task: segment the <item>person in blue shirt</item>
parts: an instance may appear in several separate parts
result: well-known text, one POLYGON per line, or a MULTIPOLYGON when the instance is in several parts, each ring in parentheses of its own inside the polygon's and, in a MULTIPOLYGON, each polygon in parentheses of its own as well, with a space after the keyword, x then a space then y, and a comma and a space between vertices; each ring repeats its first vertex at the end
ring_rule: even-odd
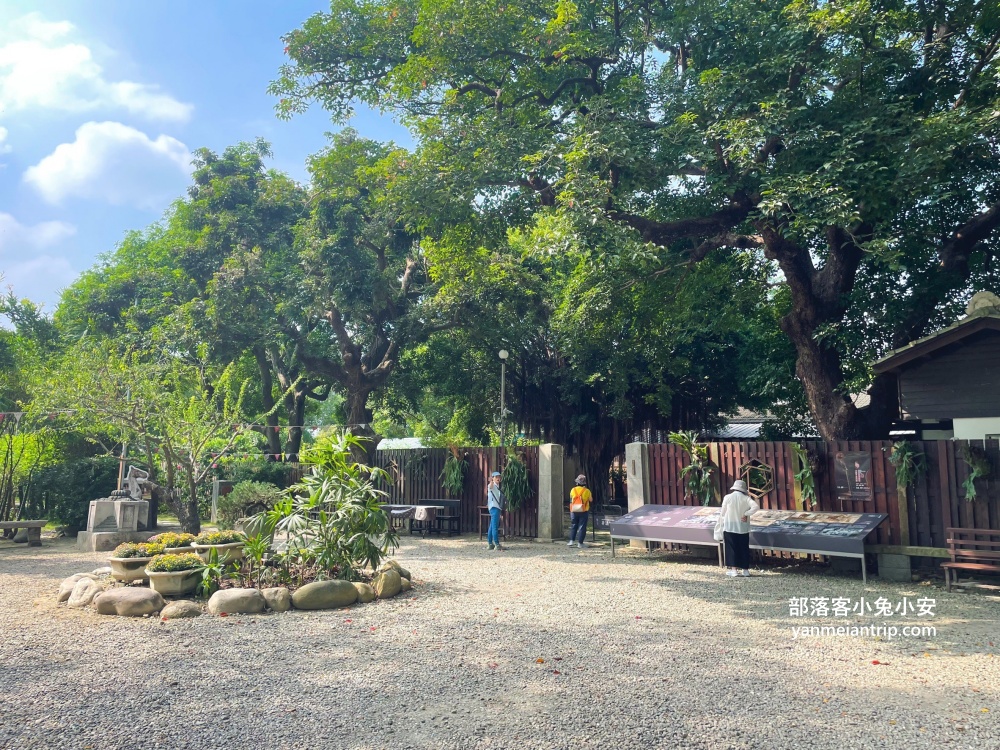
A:
POLYGON ((495 470, 491 475, 487 493, 487 505, 490 516, 490 522, 488 532, 488 550, 503 551, 499 539, 499 529, 501 513, 505 504, 505 500, 500 487, 501 474, 495 470))

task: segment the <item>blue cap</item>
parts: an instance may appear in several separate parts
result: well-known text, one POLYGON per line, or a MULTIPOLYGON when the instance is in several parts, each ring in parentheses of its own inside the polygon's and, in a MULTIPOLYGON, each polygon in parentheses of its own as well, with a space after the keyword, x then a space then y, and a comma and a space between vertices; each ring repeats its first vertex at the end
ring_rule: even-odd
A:
POLYGON ((494 471, 493 473, 492 471, 491 477, 494 477, 501 476, 500 472, 498 472, 494 471))

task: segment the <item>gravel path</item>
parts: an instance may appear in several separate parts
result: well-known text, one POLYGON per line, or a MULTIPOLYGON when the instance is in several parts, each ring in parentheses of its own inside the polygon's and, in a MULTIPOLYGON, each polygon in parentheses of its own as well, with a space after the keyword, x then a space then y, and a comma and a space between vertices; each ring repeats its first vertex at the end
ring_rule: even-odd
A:
MULTIPOLYGON (((514 542, 506 553, 487 553, 475 538, 405 539, 397 557, 415 576, 413 596, 337 611, 169 621, 104 617, 54 604, 60 578, 102 565, 105 556, 80 554, 64 539, 37 549, 0 545, 0 748, 239 748, 243 750, 286 748, 682 748, 701 749, 1000 748, 1000 600, 983 595, 951 593, 929 586, 861 581, 810 567, 771 567, 748 579, 727 579, 710 563, 667 552, 660 561, 631 551, 613 561, 607 549, 572 550, 561 544, 514 542), (860 636, 792 638, 792 625, 883 624, 901 617, 789 617, 789 597, 846 597, 855 602, 863 595, 867 601, 935 598, 936 637, 884 639, 860 636)), ((910 614, 905 624, 925 624, 910 614)))

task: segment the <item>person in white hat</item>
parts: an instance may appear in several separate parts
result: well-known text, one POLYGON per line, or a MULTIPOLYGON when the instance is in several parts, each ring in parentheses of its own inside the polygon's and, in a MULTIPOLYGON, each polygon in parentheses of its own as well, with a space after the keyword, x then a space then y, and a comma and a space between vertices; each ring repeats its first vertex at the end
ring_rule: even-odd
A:
POLYGON ((746 481, 736 480, 731 488, 731 492, 724 497, 719 517, 714 530, 714 538, 718 541, 723 541, 725 550, 726 576, 733 577, 740 575, 749 577, 749 547, 750 517, 759 509, 759 505, 749 496, 746 481))
POLYGON ((487 491, 487 505, 490 516, 490 522, 488 532, 488 550, 504 551, 500 544, 499 533, 501 514, 507 504, 501 489, 501 473, 494 471, 491 475, 487 491))

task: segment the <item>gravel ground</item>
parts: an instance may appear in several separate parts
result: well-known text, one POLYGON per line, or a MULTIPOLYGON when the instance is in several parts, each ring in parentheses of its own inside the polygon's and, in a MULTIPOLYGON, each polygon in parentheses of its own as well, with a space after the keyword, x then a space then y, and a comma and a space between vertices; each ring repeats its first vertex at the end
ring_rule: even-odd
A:
MULTIPOLYGON (((411 596, 335 611, 169 621, 104 617, 54 604, 60 579, 104 564, 105 555, 80 554, 67 540, 49 541, 39 550, 0 544, 0 748, 348 748, 748 748, 836 748, 1000 748, 1000 600, 979 594, 946 593, 937 586, 872 582, 810 566, 769 566, 748 579, 727 579, 709 562, 669 552, 653 557, 631 550, 613 561, 607 548, 568 549, 565 545, 514 541, 507 552, 489 554, 475 538, 404 539, 397 558, 414 573, 411 596), (789 617, 791 597, 935 599, 936 637, 887 639, 868 636, 792 638, 791 627, 807 624, 904 624, 899 617, 789 617)), ((926 621, 908 615, 905 625, 926 621)))

